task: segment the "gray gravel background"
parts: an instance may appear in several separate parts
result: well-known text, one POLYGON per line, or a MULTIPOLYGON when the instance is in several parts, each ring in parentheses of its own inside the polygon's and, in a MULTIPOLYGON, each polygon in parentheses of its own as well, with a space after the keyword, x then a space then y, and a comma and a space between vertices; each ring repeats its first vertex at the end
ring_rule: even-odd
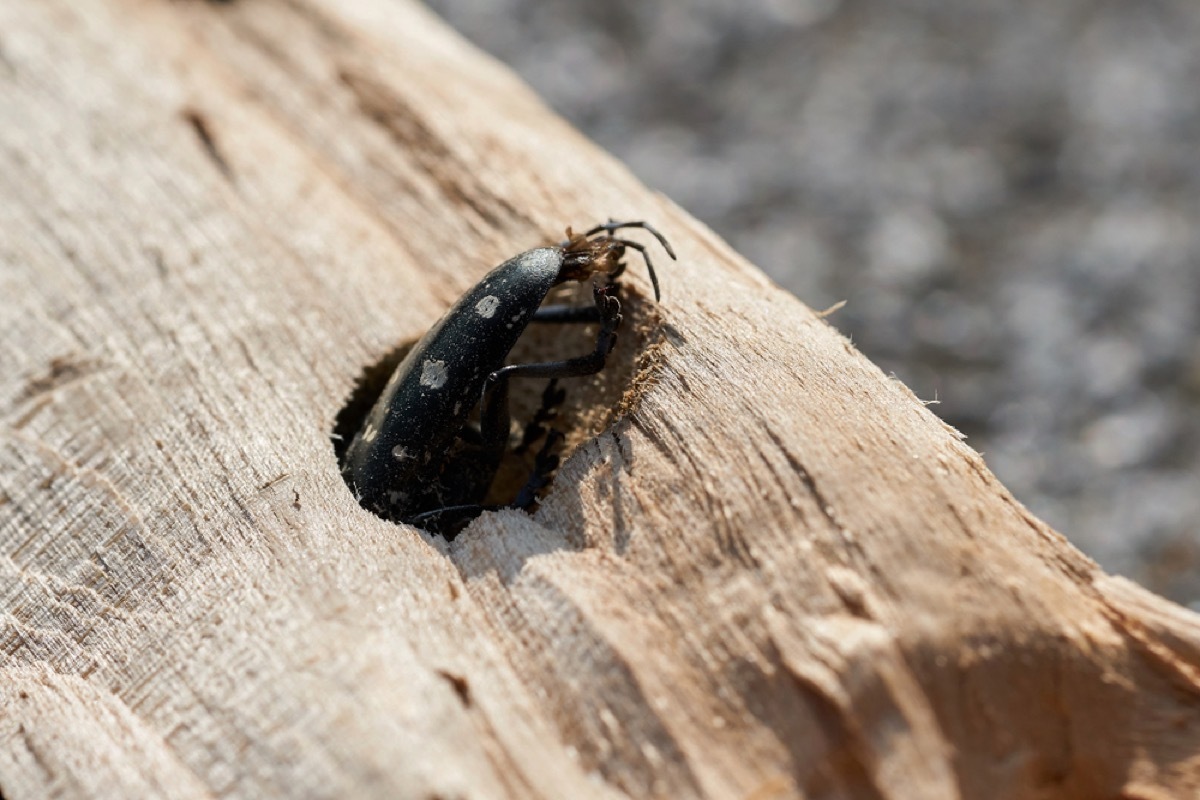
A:
POLYGON ((1018 498, 1108 568, 1200 609, 1200 232, 1200 2, 936 0, 871 3, 854 0, 740 0, 567 2, 434 0, 429 4, 471 39, 515 68, 551 105, 642 177, 702 219, 814 309, 849 301, 831 320, 885 371, 893 372, 964 434, 1018 498))

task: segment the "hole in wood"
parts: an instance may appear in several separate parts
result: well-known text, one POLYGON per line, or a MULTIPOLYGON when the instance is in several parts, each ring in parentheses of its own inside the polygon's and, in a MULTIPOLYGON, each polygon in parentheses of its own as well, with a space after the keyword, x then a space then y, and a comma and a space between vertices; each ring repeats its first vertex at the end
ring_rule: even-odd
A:
MULTIPOLYGON (((609 355, 604 369, 595 375, 557 380, 562 399, 546 419, 547 379, 514 379, 510 382, 510 426, 508 447, 481 504, 488 506, 510 505, 532 475, 549 429, 561 435, 553 449, 561 461, 612 423, 618 415, 630 409, 639 393, 634 378, 650 362, 661 336, 657 309, 653 301, 625 289, 619 293, 623 317, 613 351, 609 355), (539 420, 545 432, 531 437, 539 420)), ((331 438, 339 465, 343 467, 347 448, 364 423, 392 375, 418 340, 412 340, 397 347, 378 361, 365 367, 350 397, 336 419, 331 438)), ((531 323, 507 358, 506 365, 558 361, 589 353, 595 346, 599 324, 568 324, 531 323)), ((419 494, 416 513, 441 507, 434 490, 447 464, 433 464, 410 486, 396 487, 396 491, 419 494)), ((552 291, 545 304, 585 305, 592 302, 590 285, 568 285, 552 291)), ((473 516, 441 530, 437 525, 424 526, 452 538, 473 516)), ((457 444, 445 448, 447 461, 466 457, 457 444)), ((465 426, 478 431, 479 411, 477 402, 465 426)), ((364 502, 364 507, 388 517, 364 502)))

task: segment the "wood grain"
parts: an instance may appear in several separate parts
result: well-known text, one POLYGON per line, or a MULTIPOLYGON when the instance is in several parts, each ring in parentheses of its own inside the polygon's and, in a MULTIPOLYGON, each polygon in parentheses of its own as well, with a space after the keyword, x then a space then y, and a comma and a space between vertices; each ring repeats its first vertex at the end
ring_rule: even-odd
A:
POLYGON ((1014 501, 967 444, 832 328, 555 117, 510 75, 410 2, 307 0, 46 0, 0 3, 0 785, 4 797, 410 797, 414 798, 1183 797, 1200 792, 1200 618, 1102 571, 1014 501), (665 297, 654 307, 644 273, 633 267, 625 286, 629 325, 604 381, 572 385, 572 450, 539 512, 487 513, 451 544, 360 510, 341 479, 329 434, 363 371, 419 336, 462 291, 503 258, 606 217, 652 219, 674 242, 680 261, 660 268, 665 297))

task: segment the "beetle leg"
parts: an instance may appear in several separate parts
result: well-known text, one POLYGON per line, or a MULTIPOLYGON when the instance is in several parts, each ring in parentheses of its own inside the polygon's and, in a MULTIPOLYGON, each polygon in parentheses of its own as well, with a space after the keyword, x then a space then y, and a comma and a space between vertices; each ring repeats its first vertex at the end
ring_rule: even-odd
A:
POLYGON ((593 291, 597 312, 602 322, 594 352, 587 355, 560 361, 506 366, 490 374, 485 381, 482 393, 480 427, 483 443, 484 458, 493 459, 498 467, 509 438, 510 422, 508 396, 510 379, 515 377, 554 378, 592 375, 603 369, 608 354, 615 344, 617 328, 621 320, 619 301, 609 293, 607 287, 594 287, 593 291))
POLYGON ((464 505, 447 506, 427 511, 405 518, 404 522, 426 530, 431 530, 445 535, 448 540, 452 540, 465 524, 484 511, 494 511, 499 510, 505 506, 473 504, 462 504, 464 505))
POLYGON ((588 323, 600 321, 600 311, 595 305, 585 306, 554 305, 540 308, 531 318, 530 322, 545 323, 588 323))
POLYGON ((553 453, 553 449, 565 437, 560 431, 550 428, 543 445, 535 458, 534 466, 529 478, 511 505, 512 507, 527 510, 537 501, 537 493, 547 485, 553 472, 558 468, 559 458, 557 454, 553 453))
POLYGON ((495 394, 500 403, 507 421, 507 385, 510 378, 517 377, 557 378, 593 375, 603 369, 608 354, 615 345, 617 329, 621 320, 619 301, 608 292, 606 287, 594 287, 595 302, 602 324, 597 339, 595 350, 590 354, 560 361, 506 366, 490 374, 484 384, 484 422, 482 428, 487 439, 489 395, 495 394))
MULTIPOLYGON (((629 247, 638 251, 642 256, 646 264, 654 292, 656 302, 660 300, 660 291, 657 276, 649 255, 645 246, 637 242, 626 239, 614 237, 614 241, 621 243, 624 247, 629 247)), ((608 276, 610 280, 614 280, 622 274, 626 268, 625 262, 621 260, 618 265, 608 276)))
POLYGON ((509 440, 511 422, 507 382, 497 386, 495 391, 488 393, 486 381, 480 413, 480 460, 488 466, 488 473, 494 475, 499 467, 509 440))
POLYGON ((513 450, 514 454, 521 455, 535 442, 547 433, 546 423, 552 422, 557 416, 557 409, 565 401, 566 391, 558 388, 557 379, 552 379, 544 390, 541 404, 533 417, 526 426, 521 441, 513 450))
POLYGON ((485 511, 495 511, 507 508, 530 509, 537 500, 537 493, 548 484, 551 475, 558 466, 559 457, 551 451, 563 438, 563 433, 552 429, 547 436, 545 442, 536 457, 534 467, 526 483, 512 503, 506 506, 475 504, 466 504, 437 508, 408 517, 403 521, 417 527, 442 533, 451 541, 465 524, 485 511))

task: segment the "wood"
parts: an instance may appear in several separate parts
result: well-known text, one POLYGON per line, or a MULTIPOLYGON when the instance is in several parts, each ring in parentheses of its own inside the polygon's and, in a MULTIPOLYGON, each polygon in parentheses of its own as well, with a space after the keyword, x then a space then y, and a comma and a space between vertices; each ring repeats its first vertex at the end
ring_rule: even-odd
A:
POLYGON ((1186 797, 1200 792, 1200 618, 1098 568, 1014 500, 967 444, 818 316, 771 284, 705 229, 556 119, 505 70, 466 46, 421 8, 397 0, 42 1, 0 3, 0 610, 0 791, 7 800, 44 797, 782 798, 791 797, 983 798, 1186 797), (665 297, 654 307, 643 270, 632 265, 625 292, 628 322, 607 381, 571 387, 574 448, 537 515, 508 511, 482 517, 451 545, 360 510, 340 478, 329 433, 363 372, 421 334, 462 291, 503 258, 607 216, 653 220, 675 243, 678 264, 659 263, 665 297))

